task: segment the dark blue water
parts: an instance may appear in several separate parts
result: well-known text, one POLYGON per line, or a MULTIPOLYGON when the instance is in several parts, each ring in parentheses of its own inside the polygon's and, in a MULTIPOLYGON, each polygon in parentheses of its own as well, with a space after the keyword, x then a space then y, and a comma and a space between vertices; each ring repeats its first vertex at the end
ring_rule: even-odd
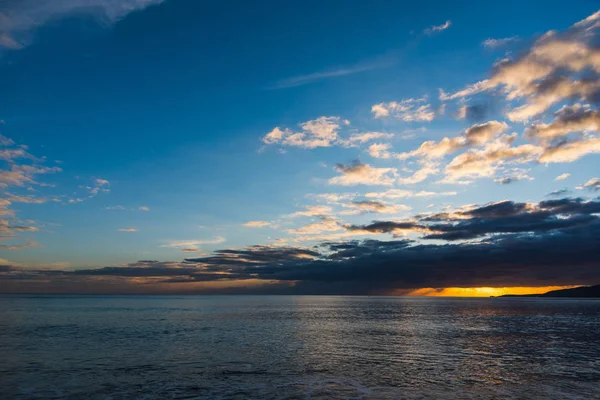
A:
POLYGON ((5 399, 348 399, 493 399, 517 398, 556 399, 600 399, 600 300, 397 298, 369 297, 187 296, 0 296, 0 398, 5 399))

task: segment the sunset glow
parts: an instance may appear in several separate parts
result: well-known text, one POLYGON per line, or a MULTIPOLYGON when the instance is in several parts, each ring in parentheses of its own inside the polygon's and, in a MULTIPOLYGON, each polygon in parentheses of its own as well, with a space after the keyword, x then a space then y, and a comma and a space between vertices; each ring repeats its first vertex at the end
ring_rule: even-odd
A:
POLYGON ((513 294, 513 295, 534 294, 542 294, 550 291, 571 288, 577 286, 547 286, 545 287, 488 287, 466 288, 441 288, 443 289, 425 288, 417 289, 406 293, 405 296, 447 297, 482 297, 499 296, 513 294))

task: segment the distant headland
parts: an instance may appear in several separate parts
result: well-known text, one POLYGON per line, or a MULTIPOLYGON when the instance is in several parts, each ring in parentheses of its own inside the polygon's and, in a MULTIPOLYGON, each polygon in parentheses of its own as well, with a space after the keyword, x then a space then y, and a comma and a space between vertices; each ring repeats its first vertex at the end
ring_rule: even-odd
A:
POLYGON ((540 294, 531 294, 519 295, 507 294, 498 297, 539 297, 562 298, 600 298, 600 283, 599 285, 589 286, 583 286, 574 288, 557 290, 550 291, 546 293, 540 294))

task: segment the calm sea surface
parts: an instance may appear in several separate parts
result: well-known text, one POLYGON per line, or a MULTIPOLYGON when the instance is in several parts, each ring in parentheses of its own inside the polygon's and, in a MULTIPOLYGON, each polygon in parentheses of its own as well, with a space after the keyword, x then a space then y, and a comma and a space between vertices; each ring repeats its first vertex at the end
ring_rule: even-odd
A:
POLYGON ((316 399, 506 399, 600 399, 600 300, 488 299, 280 296, 0 296, 0 398, 5 399, 316 399))

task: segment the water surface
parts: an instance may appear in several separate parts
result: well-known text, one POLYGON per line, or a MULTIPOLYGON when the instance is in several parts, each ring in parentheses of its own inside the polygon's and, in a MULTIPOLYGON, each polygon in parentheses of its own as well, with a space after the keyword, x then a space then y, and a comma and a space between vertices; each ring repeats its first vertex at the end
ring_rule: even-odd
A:
POLYGON ((515 298, 503 299, 281 296, 0 296, 0 398, 5 399, 262 399, 448 399, 541 398, 600 399, 600 300, 515 298))

